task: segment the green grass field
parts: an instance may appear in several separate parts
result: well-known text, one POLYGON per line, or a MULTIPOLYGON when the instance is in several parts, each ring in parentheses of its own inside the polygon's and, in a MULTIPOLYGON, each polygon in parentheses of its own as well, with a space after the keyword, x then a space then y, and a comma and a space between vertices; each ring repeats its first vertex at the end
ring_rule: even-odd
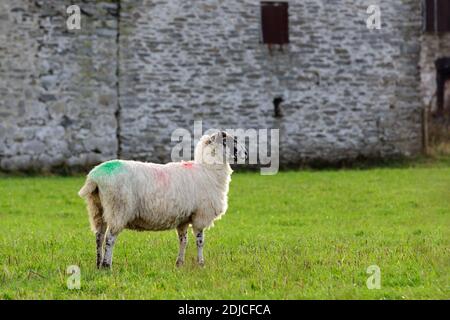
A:
POLYGON ((0 177, 0 299, 212 299, 450 299, 450 165, 409 168, 390 168, 358 170, 282 172, 274 176, 261 176, 256 173, 236 173, 231 182, 228 213, 214 227, 206 232, 205 267, 199 268, 195 261, 196 249, 191 233, 184 267, 178 270, 175 266, 178 244, 175 231, 142 233, 127 231, 120 234, 115 250, 113 271, 98 271, 95 267, 95 240, 90 230, 84 204, 76 194, 85 179, 78 177, 0 177), (66 269, 69 265, 79 265, 81 272, 81 290, 68 290, 66 284, 67 278, 66 269), (377 264, 381 270, 381 289, 368 290, 366 268, 377 264))

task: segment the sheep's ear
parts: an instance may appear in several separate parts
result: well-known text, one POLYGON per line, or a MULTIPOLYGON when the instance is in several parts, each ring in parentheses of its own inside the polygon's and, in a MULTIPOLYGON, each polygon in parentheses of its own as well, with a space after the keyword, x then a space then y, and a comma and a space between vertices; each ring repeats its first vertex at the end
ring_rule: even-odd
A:
POLYGON ((211 142, 215 142, 218 137, 220 136, 220 132, 216 132, 212 134, 211 134, 210 138, 211 142))
POLYGON ((226 139, 228 135, 225 131, 219 131, 212 134, 211 133, 210 140, 212 142, 219 142, 226 139))

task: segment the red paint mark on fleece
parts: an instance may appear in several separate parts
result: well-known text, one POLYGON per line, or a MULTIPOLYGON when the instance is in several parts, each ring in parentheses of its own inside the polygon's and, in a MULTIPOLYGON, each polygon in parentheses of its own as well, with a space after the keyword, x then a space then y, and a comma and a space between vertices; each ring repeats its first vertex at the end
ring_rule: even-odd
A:
POLYGON ((166 188, 168 187, 169 183, 169 177, 167 173, 163 170, 158 169, 154 169, 155 173, 156 179, 161 187, 166 188))
POLYGON ((182 162, 182 166, 187 169, 192 169, 193 167, 193 162, 182 162))

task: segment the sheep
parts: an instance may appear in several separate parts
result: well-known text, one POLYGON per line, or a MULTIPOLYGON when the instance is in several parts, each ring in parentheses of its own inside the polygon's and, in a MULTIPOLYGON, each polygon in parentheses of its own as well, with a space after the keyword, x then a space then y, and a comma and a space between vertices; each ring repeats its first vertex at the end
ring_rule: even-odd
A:
POLYGON ((247 157, 246 148, 237 143, 237 139, 223 131, 208 135, 204 135, 195 147, 193 161, 170 162, 165 165, 135 161, 113 160, 102 163, 91 170, 87 176, 86 182, 79 192, 79 196, 86 200, 91 228, 96 238, 96 267, 110 269, 112 265, 113 248, 119 233, 125 229, 141 231, 147 230, 154 231, 176 229, 179 241, 179 251, 176 261, 176 266, 182 266, 184 262, 188 228, 191 224, 196 239, 197 251, 197 261, 200 266, 204 265, 203 249, 204 243, 204 230, 212 226, 214 221, 221 218, 227 209, 227 197, 232 170, 229 164, 232 156, 235 163, 242 154, 247 157))

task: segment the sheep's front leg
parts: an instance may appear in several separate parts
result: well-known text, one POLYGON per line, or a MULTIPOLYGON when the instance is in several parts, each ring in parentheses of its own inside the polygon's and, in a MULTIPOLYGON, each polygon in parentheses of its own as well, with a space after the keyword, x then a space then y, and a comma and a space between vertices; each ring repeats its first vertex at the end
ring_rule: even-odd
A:
POLYGON ((194 230, 193 230, 196 237, 197 253, 198 263, 200 266, 204 266, 203 248, 204 244, 204 234, 202 229, 198 229, 194 228, 194 230))
POLYGON ((105 247, 105 251, 102 263, 101 267, 105 268, 111 268, 112 262, 113 249, 118 233, 114 233, 109 230, 108 229, 106 236, 105 247))
POLYGON ((177 231, 179 242, 179 251, 178 256, 176 262, 176 266, 179 267, 183 265, 184 263, 186 244, 187 246, 187 232, 189 224, 185 224, 177 227, 177 231))

